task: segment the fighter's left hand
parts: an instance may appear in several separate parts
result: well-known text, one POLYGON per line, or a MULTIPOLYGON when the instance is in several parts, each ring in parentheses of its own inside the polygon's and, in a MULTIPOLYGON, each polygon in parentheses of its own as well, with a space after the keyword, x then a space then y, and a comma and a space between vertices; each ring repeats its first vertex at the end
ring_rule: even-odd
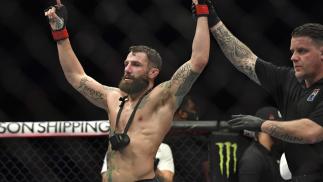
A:
POLYGON ((229 120, 228 123, 231 129, 234 130, 245 130, 243 129, 254 131, 261 131, 261 126, 265 120, 261 119, 261 118, 249 115, 233 115, 232 118, 234 119, 229 120))

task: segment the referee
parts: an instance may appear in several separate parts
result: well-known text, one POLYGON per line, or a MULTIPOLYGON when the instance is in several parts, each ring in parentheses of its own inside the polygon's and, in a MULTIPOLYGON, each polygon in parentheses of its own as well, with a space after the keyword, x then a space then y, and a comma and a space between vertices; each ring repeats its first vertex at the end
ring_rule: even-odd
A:
POLYGON ((284 149, 286 156, 292 175, 292 182, 323 182, 323 95, 323 25, 315 23, 308 23, 294 29, 291 36, 290 50, 292 54, 291 59, 294 68, 279 67, 263 60, 256 55, 244 44, 235 37, 220 20, 213 11, 212 15, 216 21, 209 25, 211 31, 214 37, 220 46, 224 54, 237 69, 245 74, 252 80, 258 84, 271 94, 282 114, 284 122, 272 120, 264 120, 257 117, 246 115, 239 115, 234 117, 229 123, 232 129, 241 130, 246 129, 256 131, 262 131, 272 136, 280 139, 286 142, 284 149))

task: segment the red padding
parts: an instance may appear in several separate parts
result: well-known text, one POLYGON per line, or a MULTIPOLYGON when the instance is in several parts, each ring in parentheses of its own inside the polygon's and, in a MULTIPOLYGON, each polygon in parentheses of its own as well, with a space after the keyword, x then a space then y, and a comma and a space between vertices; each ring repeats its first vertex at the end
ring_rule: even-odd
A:
POLYGON ((57 41, 67 39, 69 36, 68 32, 65 26, 62 30, 56 31, 52 31, 52 35, 54 40, 57 41))
POLYGON ((208 15, 209 13, 208 6, 206 5, 198 5, 200 4, 196 5, 196 15, 208 15))

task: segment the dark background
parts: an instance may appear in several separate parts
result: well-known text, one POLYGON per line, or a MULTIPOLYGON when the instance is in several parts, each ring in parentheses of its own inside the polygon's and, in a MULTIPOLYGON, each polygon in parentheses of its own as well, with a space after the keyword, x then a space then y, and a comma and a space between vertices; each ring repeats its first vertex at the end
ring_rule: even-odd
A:
MULTIPOLYGON (((93 0, 89 1, 81 0, 67 0, 63 1, 69 12, 69 19, 67 24, 73 48, 87 73, 98 81, 109 86, 117 86, 123 71, 123 61, 128 52, 128 47, 132 45, 143 44, 153 47, 161 53, 164 63, 158 82, 168 80, 178 67, 190 58, 191 44, 195 29, 195 24, 191 17, 190 8, 191 0, 93 0)), ((49 5, 53 5, 56 1, 38 0, 2 0, 0 10, 0 121, 61 120, 86 120, 107 119, 105 111, 99 109, 92 105, 68 84, 59 65, 56 45, 51 36, 47 19, 44 16, 44 11, 49 5)), ((260 57, 275 64, 283 66, 291 66, 289 49, 290 33, 293 28, 307 22, 315 22, 322 23, 322 1, 268 0, 216 0, 216 8, 222 20, 231 31, 260 57)), ((209 64, 192 89, 191 94, 197 103, 200 111, 200 119, 205 120, 224 120, 229 118, 231 114, 243 113, 252 114, 261 106, 273 104, 272 100, 263 90, 234 68, 223 55, 213 39, 212 41, 209 64)))

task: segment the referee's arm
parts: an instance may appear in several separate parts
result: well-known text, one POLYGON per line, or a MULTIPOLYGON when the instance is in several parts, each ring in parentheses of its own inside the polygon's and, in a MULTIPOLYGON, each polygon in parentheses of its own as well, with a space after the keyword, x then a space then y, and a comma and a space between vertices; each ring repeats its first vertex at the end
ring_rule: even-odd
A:
POLYGON ((287 142, 291 143, 310 144, 317 143, 321 141, 323 141, 323 127, 315 122, 307 118, 303 118, 303 119, 294 120, 285 122, 279 121, 268 120, 263 123, 261 127, 261 130, 267 133, 272 136, 280 139, 287 142))

